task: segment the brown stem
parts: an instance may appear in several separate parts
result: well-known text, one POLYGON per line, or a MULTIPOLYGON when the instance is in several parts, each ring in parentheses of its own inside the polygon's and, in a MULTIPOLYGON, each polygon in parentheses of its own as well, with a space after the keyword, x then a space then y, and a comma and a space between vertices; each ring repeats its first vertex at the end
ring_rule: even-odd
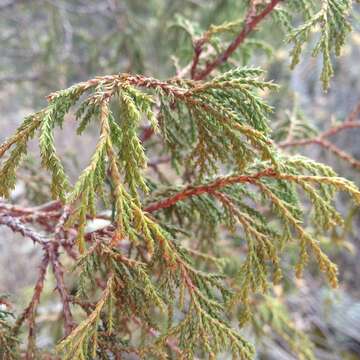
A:
POLYGON ((334 136, 341 132, 345 130, 351 129, 360 128, 360 121, 356 121, 356 119, 360 113, 360 101, 348 116, 344 122, 325 131, 315 137, 307 139, 293 140, 287 140, 277 145, 281 148, 298 147, 300 146, 317 145, 331 152, 335 155, 341 159, 346 161, 353 167, 360 170, 360 161, 354 158, 348 153, 344 151, 339 148, 334 144, 327 140, 327 138, 334 136))
POLYGON ((203 46, 207 41, 208 40, 206 36, 205 36, 194 43, 194 55, 190 70, 191 79, 195 79, 196 77, 196 69, 200 59, 200 56, 203 50, 203 46))
POLYGON ((143 143, 147 141, 154 133, 152 126, 148 126, 144 128, 143 131, 140 136, 140 141, 143 143))
POLYGON ((1 215, 0 218, 0 225, 4 225, 8 227, 14 232, 19 233, 25 237, 27 237, 31 239, 34 243, 37 243, 42 245, 46 244, 47 240, 41 235, 37 233, 33 230, 32 229, 27 227, 18 219, 8 215, 1 215))
POLYGON ((49 259, 52 266, 53 272, 55 276, 56 285, 56 289, 59 293, 63 307, 64 325, 65 335, 69 335, 74 326, 74 323, 70 307, 70 303, 71 299, 69 295, 64 281, 64 277, 62 265, 59 259, 58 245, 52 242, 46 247, 49 255, 49 259))
POLYGON ((356 121, 348 122, 347 121, 343 123, 326 131, 323 133, 315 137, 307 139, 295 140, 286 141, 278 144, 279 148, 284 148, 300 146, 304 146, 314 144, 321 145, 321 143, 324 139, 328 137, 333 136, 342 131, 348 129, 360 128, 360 121, 356 121))
MULTIPOLYGON (((267 15, 271 13, 276 6, 281 0, 271 0, 271 1, 264 9, 264 10, 257 15, 251 16, 248 15, 244 27, 238 35, 230 44, 222 54, 221 54, 211 62, 208 63, 204 69, 191 77, 195 80, 201 80, 205 78, 216 68, 225 62, 232 54, 245 40, 248 35, 256 28, 257 24, 263 20, 267 15)), ((250 12, 253 12, 253 7, 251 7, 250 12)), ((197 62, 194 66, 196 67, 197 62)))
POLYGON ((182 201, 192 196, 197 196, 206 193, 212 193, 217 190, 224 187, 237 183, 254 183, 262 177, 273 177, 277 174, 271 167, 254 175, 243 175, 227 177, 223 177, 214 181, 214 182, 204 185, 195 186, 190 186, 181 191, 174 195, 167 198, 154 203, 148 206, 144 210, 147 212, 154 212, 166 208, 170 207, 180 201, 182 201))
POLYGON ((34 292, 31 300, 29 304, 17 320, 13 328, 14 335, 18 335, 17 334, 20 328, 25 319, 28 319, 29 323, 29 339, 35 335, 34 328, 35 330, 35 312, 38 305, 43 288, 49 261, 48 253, 45 253, 42 261, 39 268, 39 274, 34 288, 34 292))

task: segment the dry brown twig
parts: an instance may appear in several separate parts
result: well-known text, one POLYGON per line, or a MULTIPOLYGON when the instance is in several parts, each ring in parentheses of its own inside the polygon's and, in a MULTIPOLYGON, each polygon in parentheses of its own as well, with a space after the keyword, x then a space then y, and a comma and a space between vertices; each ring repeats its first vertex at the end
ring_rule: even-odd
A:
POLYGON ((206 32, 203 37, 195 42, 194 47, 194 55, 191 67, 191 78, 195 80, 203 80, 215 69, 227 61, 228 59, 233 53, 245 40, 250 33, 254 31, 257 25, 269 15, 280 2, 282 0, 271 0, 259 14, 256 14, 256 2, 252 0, 250 8, 245 18, 245 23, 243 28, 233 41, 229 44, 225 51, 215 58, 214 60, 207 63, 204 69, 197 71, 197 67, 202 53, 204 44, 208 41, 207 36, 206 32))
POLYGON ((303 146, 315 145, 319 146, 332 153, 336 156, 350 164, 353 168, 360 169, 360 160, 355 159, 352 155, 345 151, 344 151, 334 144, 327 139, 330 137, 332 137, 346 130, 360 128, 360 120, 356 120, 360 113, 360 101, 351 112, 345 120, 345 121, 338 125, 334 126, 327 130, 312 138, 308 139, 295 140, 289 139, 283 142, 278 144, 279 147, 284 149, 287 148, 303 146))

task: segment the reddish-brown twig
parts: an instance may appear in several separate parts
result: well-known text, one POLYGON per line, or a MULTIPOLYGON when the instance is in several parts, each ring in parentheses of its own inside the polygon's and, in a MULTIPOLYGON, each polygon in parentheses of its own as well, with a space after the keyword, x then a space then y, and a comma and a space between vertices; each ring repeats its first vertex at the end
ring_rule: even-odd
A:
POLYGON ((59 257, 58 245, 54 242, 50 242, 47 247, 46 246, 49 256, 49 261, 50 261, 55 278, 56 284, 56 289, 60 296, 63 308, 64 324, 65 335, 71 334, 70 333, 73 328, 74 323, 71 311, 70 306, 71 299, 66 288, 64 280, 63 268, 61 263, 59 257))
POLYGON ((22 236, 30 238, 34 243, 38 243, 39 244, 44 245, 48 242, 47 241, 43 236, 37 233, 32 229, 26 226, 18 219, 9 215, 1 215, 0 218, 0 225, 4 225, 11 229, 13 232, 20 233, 22 236))
POLYGON ((250 33, 255 29, 259 22, 260 22, 270 14, 276 6, 281 0, 271 0, 269 4, 258 14, 256 16, 253 5, 251 6, 246 18, 244 27, 242 29, 235 39, 230 43, 223 53, 216 57, 213 61, 209 62, 203 70, 196 73, 196 67, 197 67, 204 43, 200 41, 194 46, 195 53, 191 69, 191 75, 192 79, 197 80, 201 80, 205 78, 216 68, 228 60, 228 59, 232 54, 245 40, 250 33))
POLYGON ((237 183, 254 183, 258 180, 263 177, 275 177, 277 173, 271 168, 265 170, 253 175, 244 175, 225 177, 220 178, 208 184, 204 185, 194 186, 190 186, 179 192, 171 196, 147 206, 144 210, 151 213, 162 209, 170 207, 177 203, 177 202, 182 201, 192 196, 198 196, 207 193, 212 193, 217 190, 230 185, 237 183))
MULTIPOLYGON (((55 227, 55 232, 56 236, 55 239, 51 240, 44 237, 22 223, 20 219, 7 215, 0 215, 0 224, 8 227, 13 231, 31 239, 33 242, 41 245, 45 253, 43 263, 46 262, 46 266, 43 264, 41 268, 41 273, 35 289, 41 288, 40 293, 42 289, 39 282, 45 275, 48 262, 51 264, 55 277, 57 291, 58 291, 63 305, 64 323, 65 334, 69 334, 73 326, 73 321, 70 306, 69 296, 65 284, 63 274, 62 266, 59 259, 59 238, 60 228, 66 217, 65 215, 61 217, 57 227, 55 227)), ((37 306, 37 296, 41 295, 35 295, 34 303, 31 307, 37 306)), ((30 319, 30 327, 34 328, 33 320, 30 319)), ((24 213, 28 214, 30 209, 24 209, 24 213)), ((63 214, 67 214, 66 209, 65 209, 63 214)))
POLYGON ((13 328, 13 333, 17 334, 23 322, 27 319, 29 328, 28 333, 28 346, 26 356, 26 358, 32 359, 34 351, 35 343, 35 319, 36 311, 40 301, 40 297, 43 290, 46 276, 47 268, 49 263, 49 259, 48 254, 44 254, 44 256, 39 268, 39 273, 38 278, 35 285, 33 294, 31 300, 29 304, 17 320, 13 328))
POLYGON ((331 152, 336 156, 350 164, 353 168, 360 169, 360 161, 352 157, 353 156, 341 149, 334 144, 330 142, 327 138, 334 136, 341 132, 345 130, 351 129, 360 128, 360 121, 356 121, 356 119, 360 113, 360 102, 359 102, 343 123, 332 127, 329 129, 319 134, 318 136, 307 139, 293 140, 291 139, 278 144, 279 148, 286 148, 304 146, 313 145, 317 145, 331 152))
POLYGON ((143 143, 147 141, 154 133, 154 130, 152 126, 148 126, 144 128, 140 136, 140 141, 143 143))

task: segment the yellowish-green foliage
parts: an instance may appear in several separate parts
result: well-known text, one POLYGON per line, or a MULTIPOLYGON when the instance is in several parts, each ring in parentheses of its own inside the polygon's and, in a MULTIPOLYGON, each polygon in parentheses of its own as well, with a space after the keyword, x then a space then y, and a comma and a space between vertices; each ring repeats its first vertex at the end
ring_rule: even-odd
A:
POLYGON ((285 341, 300 360, 315 360, 316 358, 313 353, 313 345, 303 333, 297 329, 293 322, 289 313, 282 303, 280 298, 276 298, 268 296, 265 296, 263 302, 257 306, 256 313, 252 320, 255 331, 258 338, 269 338, 278 336, 285 341))
MULTIPOLYGON (((299 276, 312 253, 333 286, 337 286, 337 268, 322 251, 316 239, 303 227, 306 220, 299 197, 301 190, 313 205, 313 215, 318 227, 325 230, 342 224, 342 219, 333 206, 336 191, 344 191, 360 203, 360 192, 351 182, 339 177, 328 167, 301 157, 282 157, 270 140, 267 118, 272 109, 257 95, 257 89, 274 88, 273 84, 260 79, 262 72, 256 68, 235 69, 206 82, 172 80, 165 82, 139 76, 119 75, 98 78, 51 95, 48 107, 29 119, 2 148, 21 142, 25 152, 27 140, 38 130, 43 165, 52 173, 52 195, 73 209, 66 226, 75 225, 78 232, 77 242, 81 257, 77 266, 81 270, 80 293, 86 302, 86 282, 91 281, 99 271, 107 275, 107 283, 97 303, 85 319, 59 346, 66 359, 94 357, 109 347, 127 349, 116 341, 122 317, 133 317, 153 328, 159 328, 155 320, 175 311, 184 314, 181 320, 168 319, 168 328, 154 343, 141 346, 137 351, 143 355, 165 356, 162 348, 168 339, 178 338, 178 348, 190 357, 198 350, 213 355, 230 348, 234 358, 252 358, 252 347, 224 320, 227 306, 241 306, 240 324, 251 318, 250 299, 253 292, 266 292, 272 282, 280 282, 282 274, 280 257, 289 242, 297 241, 300 253, 295 273, 299 276), (234 278, 233 288, 220 275, 201 271, 193 266, 190 252, 180 243, 183 236, 179 231, 184 221, 195 222, 198 218, 202 227, 207 222, 227 225, 230 231, 240 231, 247 244, 247 256, 234 278), (100 129, 99 139, 89 164, 82 172, 74 185, 70 185, 60 158, 56 155, 53 133, 55 126, 61 126, 67 111, 84 95, 78 115, 81 132, 89 121, 97 121, 100 129), (141 116, 145 116, 162 137, 165 145, 175 156, 177 167, 185 169, 195 185, 150 192, 143 170, 148 162, 137 131, 141 116), (90 249, 86 250, 85 229, 88 217, 96 217, 99 197, 113 203, 114 225, 111 237, 103 241, 101 236, 90 249), (146 251, 147 255, 140 261, 125 256, 118 246, 128 241, 134 252, 146 251), (215 178, 220 162, 232 171, 231 175, 215 178), (152 107, 157 101, 161 104, 159 110, 160 124, 156 122, 152 107), (260 213, 257 204, 268 209, 273 215, 260 213), (156 91, 157 95, 144 94, 142 87, 156 91), (269 217, 280 221, 277 226, 267 221, 269 217), (92 113, 83 115, 85 104, 92 113), (117 118, 112 108, 119 109, 117 118), (155 218, 148 213, 157 211, 155 218), (159 315, 154 318, 155 308, 159 315)), ((3 184, 9 172, 7 159, 0 175, 3 184)), ((2 190, 2 195, 7 195, 9 187, 2 190)))
MULTIPOLYGON (((359 205, 360 191, 352 182, 340 177, 329 167, 300 156, 285 156, 273 141, 269 125, 272 109, 264 99, 264 94, 277 90, 277 84, 264 80, 261 68, 235 67, 204 82, 176 77, 163 81, 140 75, 122 74, 98 77, 49 95, 47 107, 26 119, 13 136, 0 146, 0 157, 4 158, 0 171, 0 195, 7 197, 16 184, 16 170, 26 154, 28 141, 37 135, 42 165, 52 175, 51 194, 64 210, 53 235, 57 240, 63 228, 76 230, 76 249, 79 255, 74 271, 79 275, 76 283, 77 295, 71 298, 72 305, 84 310, 83 320, 62 339, 56 349, 63 359, 111 359, 121 353, 133 353, 144 359, 186 358, 215 358, 226 351, 235 359, 253 359, 255 348, 241 335, 241 327, 248 323, 266 322, 287 341, 292 349, 304 359, 312 359, 311 347, 289 322, 282 310, 266 296, 274 284, 280 283, 283 275, 282 259, 291 245, 297 249, 297 260, 292 267, 299 278, 312 256, 332 287, 338 286, 336 266, 322 250, 316 236, 343 225, 342 216, 334 207, 337 192, 345 192, 359 205), (56 149, 53 133, 74 113, 78 124, 77 132, 80 136, 92 122, 98 127, 99 137, 89 163, 72 184, 56 149), (144 127, 160 139, 161 153, 168 156, 181 184, 177 186, 147 177, 148 153, 140 134, 144 127), (245 254, 234 268, 219 244, 221 238, 230 251, 237 248, 232 239, 235 234, 245 249, 245 254), (102 210, 111 210, 110 225, 92 233, 85 231, 89 220, 104 216, 102 210), (254 294, 266 294, 259 310, 253 304, 254 294), (236 312, 238 321, 235 327, 229 315, 236 312)), ((306 23, 291 32, 290 39, 295 42, 293 65, 298 62, 302 45, 316 26, 321 26, 320 37, 313 54, 322 52, 324 61, 322 79, 325 89, 332 73, 329 53, 334 47, 337 53, 349 28, 345 16, 350 5, 349 1, 324 0, 319 11, 307 0, 295 2, 305 9, 306 23)), ((57 250, 51 241, 40 240, 14 223, 8 222, 8 226, 42 244, 57 276, 61 273, 53 259, 57 250)), ((206 34, 208 40, 221 34, 231 32, 244 22, 213 26, 206 34)), ((295 125, 295 133, 310 132, 310 127, 295 125)), ((7 326, 5 320, 0 317, 0 326, 7 326)), ((287 16, 281 10, 277 17, 287 16)), ((10 345, 13 337, 4 340, 10 345)))
POLYGON ((292 53, 292 67, 299 63, 303 46, 308 40, 312 32, 319 32, 319 37, 313 49, 312 56, 316 56, 321 52, 323 60, 323 67, 321 75, 321 80, 323 84, 323 88, 327 90, 329 86, 329 82, 334 73, 331 61, 331 54, 332 50, 339 57, 341 49, 345 42, 346 36, 351 30, 351 27, 347 17, 351 8, 352 0, 325 0, 320 2, 319 7, 315 2, 303 0, 298 2, 305 6, 306 10, 305 14, 306 22, 302 25, 290 32, 289 40, 295 44, 292 53))
POLYGON ((11 324, 10 319, 13 315, 12 313, 4 309, 0 309, 0 355, 1 359, 16 359, 18 356, 18 339, 11 332, 12 328, 11 324))

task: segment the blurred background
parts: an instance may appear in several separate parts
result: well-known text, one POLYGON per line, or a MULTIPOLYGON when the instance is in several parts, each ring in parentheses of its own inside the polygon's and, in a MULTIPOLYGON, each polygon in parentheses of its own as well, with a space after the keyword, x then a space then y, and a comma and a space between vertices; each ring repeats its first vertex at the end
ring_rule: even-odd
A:
MULTIPOLYGON (((0 142, 12 133, 26 115, 38 110, 46 104, 46 95, 54 91, 95 76, 123 72, 140 73, 162 79, 174 76, 189 63, 192 57, 192 37, 199 35, 211 25, 242 18, 248 1, 227 0, 0 0, 0 142)), ((266 21, 253 37, 254 45, 252 51, 239 49, 231 59, 231 65, 259 66, 267 70, 267 77, 282 85, 279 93, 268 95, 268 100, 275 108, 271 121, 276 139, 276 129, 290 116, 300 117, 320 132, 338 121, 343 121, 360 100, 360 36, 359 7, 352 18, 354 30, 349 36, 341 57, 334 61, 335 73, 330 90, 325 95, 318 80, 321 72, 321 59, 311 58, 311 51, 306 50, 299 66, 292 72, 289 68, 289 51, 292 47, 286 43, 283 31, 271 21, 266 21)), ((357 207, 349 207, 346 199, 339 198, 339 208, 345 212, 349 222, 346 233, 334 233, 330 238, 320 239, 330 256, 339 264, 341 283, 339 290, 331 291, 316 271, 309 271, 303 280, 277 289, 279 302, 286 305, 297 328, 304 331, 315 344, 318 359, 360 359, 360 221, 357 207)), ((30 241, 13 235, 10 231, 0 228, 0 294, 8 293, 15 308, 25 306, 32 291, 41 254, 30 241)), ((48 200, 48 174, 39 170, 38 149, 33 143, 32 150, 20 172, 18 185, 12 195, 11 201, 25 205, 38 205, 48 200)), ((76 176, 87 161, 97 137, 96 128, 81 137, 74 136, 75 122, 70 116, 65 127, 56 137, 57 146, 70 172, 76 176)), ((296 358, 280 336, 266 328, 262 328, 265 335, 258 340, 258 355, 260 359, 288 360, 296 358)), ((360 173, 317 146, 291 149, 292 153, 300 153, 330 165, 341 175, 351 179, 360 185, 360 173)), ((52 300, 53 282, 50 273, 46 283, 45 301, 40 308, 39 321, 56 335, 57 330, 56 317, 60 304, 52 300)), ((360 159, 360 129, 339 133, 332 141, 356 159, 360 159)), ((51 346, 53 339, 44 333, 39 339, 43 347, 51 346)))

